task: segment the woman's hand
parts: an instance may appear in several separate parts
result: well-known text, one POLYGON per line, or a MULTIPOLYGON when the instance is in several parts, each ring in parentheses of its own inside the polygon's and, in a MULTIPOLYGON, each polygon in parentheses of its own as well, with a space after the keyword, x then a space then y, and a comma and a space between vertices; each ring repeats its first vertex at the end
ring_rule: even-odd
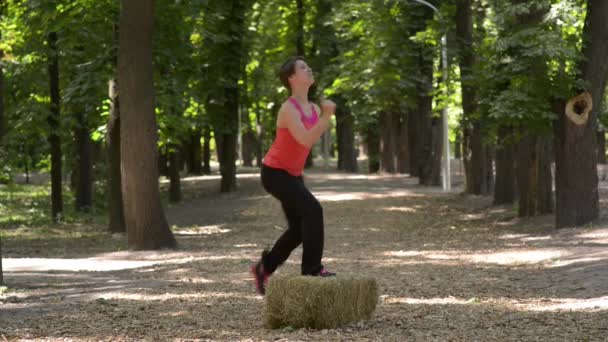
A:
POLYGON ((327 115, 330 116, 334 114, 336 109, 336 105, 333 101, 323 98, 321 98, 320 103, 321 110, 323 114, 323 115, 327 115))

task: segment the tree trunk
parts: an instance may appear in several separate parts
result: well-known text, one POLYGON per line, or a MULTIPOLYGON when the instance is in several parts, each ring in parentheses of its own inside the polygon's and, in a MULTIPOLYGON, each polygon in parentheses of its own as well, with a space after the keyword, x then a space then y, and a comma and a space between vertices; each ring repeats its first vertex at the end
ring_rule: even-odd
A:
POLYGON ((388 173, 396 173, 396 141, 395 132, 394 119, 395 113, 385 111, 381 113, 381 127, 382 131, 381 140, 381 171, 388 173))
POLYGON ((398 125, 397 156, 397 168, 398 172, 402 174, 406 174, 410 172, 409 142, 408 129, 408 121, 409 115, 406 113, 402 113, 398 115, 400 120, 398 125))
POLYGON ((514 203, 516 196, 516 186, 514 154, 514 150, 512 142, 513 135, 512 128, 500 127, 496 152, 496 183, 494 191, 494 204, 496 205, 509 204, 514 203))
POLYGON ((211 154, 210 150, 211 130, 210 126, 206 123, 203 128, 203 168, 202 170, 203 174, 207 175, 211 174, 210 161, 211 154))
POLYGON ((247 167, 253 167, 253 161, 257 151, 258 151, 258 142, 255 134, 252 128, 249 127, 243 135, 243 149, 242 151, 243 165, 247 167))
MULTIPOLYGON (((6 121, 4 103, 4 67, 3 69, 4 64, 0 62, 0 146, 2 146, 2 141, 4 136, 6 132, 6 121)), ((0 20, 4 17, 6 12, 5 10, 7 5, 5 1, 0 1, 0 20)), ((0 61, 4 61, 4 51, 0 48, 0 61)), ((1 283, 1 274, 2 276, 1 269, 1 252, 0 255, 0 285, 1 283)), ((2 32, 0 32, 0 41, 2 38, 2 32)))
POLYGON ((62 187, 62 158, 60 133, 61 129, 60 120, 60 100, 59 77, 59 65, 58 61, 57 34, 55 31, 48 34, 48 47, 49 51, 48 62, 49 81, 50 91, 50 114, 48 118, 49 130, 49 142, 51 154, 51 189, 52 211, 52 219, 55 223, 60 220, 63 210, 62 187))
POLYGON ((92 208, 93 196, 93 172, 92 149, 92 143, 89 132, 87 121, 85 116, 81 111, 77 115, 76 144, 78 147, 78 178, 76 190, 76 210, 84 212, 88 212, 92 208))
POLYGON ((470 138, 471 155, 469 171, 470 175, 467 179, 471 181, 471 184, 466 186, 468 193, 479 195, 488 195, 492 190, 492 175, 491 164, 492 162, 488 147, 484 145, 483 130, 481 122, 478 121, 473 123, 473 129, 470 138))
POLYGON ((191 130, 189 136, 188 142, 183 150, 184 152, 183 156, 187 156, 186 160, 187 168, 189 174, 200 175, 202 172, 202 166, 201 157, 202 153, 201 148, 201 129, 197 127, 197 128, 191 130))
MULTIPOLYGON (((596 140, 597 113, 602 107, 603 98, 608 74, 608 46, 606 42, 608 38, 608 23, 605 19, 608 15, 608 2, 600 0, 588 0, 587 5, 587 14, 583 34, 582 57, 578 70, 587 84, 592 103, 592 109, 588 115, 587 120, 579 120, 577 125, 570 116, 566 116, 564 107, 565 101, 558 101, 554 104, 558 119, 555 123, 556 179, 556 228, 583 225, 598 219, 599 209, 596 140)), ((577 114, 591 105, 580 103, 578 107, 577 114)))
POLYGON ((121 153, 120 139, 121 133, 119 95, 118 97, 116 79, 110 81, 109 89, 109 93, 111 101, 111 106, 109 120, 107 127, 107 168, 108 186, 109 232, 126 232, 126 227, 124 219, 121 174, 121 153))
POLYGON ((357 156, 356 154, 354 132, 354 118, 344 98, 340 96, 336 96, 335 100, 337 105, 336 112, 336 129, 338 152, 338 170, 354 173, 358 172, 357 156))
POLYGON ((167 154, 166 148, 161 148, 159 147, 157 152, 158 158, 158 172, 160 176, 162 176, 169 177, 168 156, 168 152, 167 154))
POLYGON ((461 132, 457 132, 455 137, 454 150, 454 158, 458 160, 460 160, 462 157, 462 134, 461 132))
POLYGON ((155 114, 155 101, 154 96, 152 43, 154 20, 154 0, 121 0, 118 60, 118 85, 121 102, 121 146, 122 180, 125 221, 128 234, 128 244, 131 249, 139 250, 156 249, 176 246, 176 241, 168 225, 160 199, 158 179, 157 150, 158 132, 155 114))
MULTIPOLYGON (((0 63, 0 146, 2 145, 2 141, 6 131, 6 122, 4 106, 4 76, 3 63, 0 63)), ((4 57, 4 51, 0 48, 0 61, 2 61, 4 57)), ((0 37, 1 39, 1 32, 0 37)))
POLYGON ((419 123, 417 142, 416 142, 419 184, 429 186, 437 186, 441 185, 441 154, 442 150, 441 139, 442 128, 440 119, 432 117, 432 103, 433 99, 431 94, 433 69, 432 60, 428 56, 422 55, 422 49, 419 58, 421 67, 422 77, 419 85, 418 98, 418 125, 419 123))
POLYGON ((606 136, 605 138, 606 132, 603 130, 599 130, 597 133, 597 138, 598 164, 605 164, 607 163, 606 158, 606 136))
POLYGON ((215 98, 212 107, 211 114, 215 115, 214 126, 217 135, 215 140, 221 142, 218 147, 221 177, 220 192, 236 191, 236 175, 237 139, 239 120, 239 83, 241 66, 243 38, 245 31, 245 17, 250 1, 234 0, 229 4, 227 14, 216 29, 226 31, 230 39, 220 43, 217 47, 224 57, 224 60, 216 66, 223 69, 224 83, 222 87, 218 87, 214 91, 215 98))
POLYGON ((459 55, 459 61, 461 73, 462 104, 463 110, 463 122, 472 124, 472 130, 465 135, 468 143, 463 147, 471 149, 464 153, 467 158, 465 162, 465 179, 467 183, 465 186, 465 192, 477 195, 483 195, 488 194, 491 190, 491 184, 489 184, 488 173, 492 171, 488 169, 488 164, 491 164, 491 160, 488 160, 488 152, 483 140, 483 126, 480 118, 472 118, 477 109, 475 85, 471 83, 474 77, 473 70, 475 63, 475 53, 473 45, 473 26, 472 7, 471 0, 457 0, 456 13, 456 30, 459 55))
POLYGON ((408 115, 407 128, 408 132, 409 152, 409 159, 410 169, 409 173, 411 177, 419 177, 419 152, 418 145, 420 113, 415 109, 410 109, 408 115))
POLYGON ((1 233, 0 236, 0 286, 4 285, 3 273, 2 260, 2 244, 1 233))
POLYGON ((168 153, 169 165, 169 178, 170 182, 169 191, 169 202, 174 203, 180 202, 182 197, 181 192, 180 172, 181 166, 181 162, 177 144, 170 147, 170 152, 168 153))
POLYGON ((519 210, 518 212, 520 217, 527 217, 551 213, 553 210, 553 201, 552 180, 550 164, 550 156, 551 152, 550 145, 551 140, 550 137, 540 136, 533 134, 525 134, 521 140, 517 145, 517 160, 516 167, 519 201, 519 210))
POLYGON ((377 127, 373 126, 368 128, 366 135, 366 141, 368 158, 369 168, 369 173, 376 173, 380 171, 380 138, 378 132, 377 127))

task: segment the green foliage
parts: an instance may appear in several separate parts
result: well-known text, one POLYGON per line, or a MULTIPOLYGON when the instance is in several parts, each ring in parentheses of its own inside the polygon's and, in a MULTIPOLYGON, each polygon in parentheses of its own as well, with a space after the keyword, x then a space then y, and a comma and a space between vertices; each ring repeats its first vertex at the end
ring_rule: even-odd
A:
POLYGON ((551 121, 556 117, 549 106, 554 98, 563 97, 571 92, 577 82, 574 67, 578 61, 579 53, 580 30, 572 29, 580 26, 582 9, 576 1, 562 1, 552 4, 547 1, 528 1, 514 4, 510 2, 496 2, 489 12, 485 30, 486 35, 479 49, 480 57, 476 77, 480 103, 478 116, 488 115, 494 123, 526 128, 538 132, 548 132, 551 128, 551 121))

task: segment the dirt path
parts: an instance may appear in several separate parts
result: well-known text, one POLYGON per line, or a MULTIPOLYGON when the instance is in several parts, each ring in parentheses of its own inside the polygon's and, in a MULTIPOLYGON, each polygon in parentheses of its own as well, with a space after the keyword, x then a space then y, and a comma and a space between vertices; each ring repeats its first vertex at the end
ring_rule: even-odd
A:
MULTIPOLYGON (((124 246, 124 237, 100 233, 101 227, 78 227, 84 234, 41 246, 42 241, 6 242, 5 279, 16 290, 0 295, 0 340, 139 340, 162 341, 176 340, 315 341, 337 340, 380 341, 488 341, 608 341, 608 218, 591 227, 554 231, 551 216, 522 221, 515 218, 513 208, 492 207, 490 198, 467 196, 417 186, 412 178, 396 176, 373 176, 314 173, 305 180, 323 204, 326 221, 325 265, 338 272, 376 276, 381 288, 381 301, 373 319, 334 330, 266 330, 262 324, 263 298, 255 294, 247 268, 251 261, 279 235, 285 224, 278 202, 263 193, 256 174, 239 176, 240 192, 218 196, 216 178, 194 178, 183 181, 191 199, 166 210, 181 248, 177 251, 143 252, 116 251, 124 246)), ((297 273, 302 250, 298 249, 280 272, 297 273)), ((602 190, 602 213, 606 213, 607 192, 602 190)))

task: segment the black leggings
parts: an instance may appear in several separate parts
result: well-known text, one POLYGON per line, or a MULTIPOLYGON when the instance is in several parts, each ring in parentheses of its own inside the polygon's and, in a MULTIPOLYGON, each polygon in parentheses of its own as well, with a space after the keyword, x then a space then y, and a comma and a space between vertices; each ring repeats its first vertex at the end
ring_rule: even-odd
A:
POLYGON ((261 178, 265 190, 280 201, 288 223, 288 228, 279 238, 270 252, 263 257, 264 270, 270 274, 286 261, 292 251, 302 243, 303 251, 301 269, 302 275, 317 275, 322 268, 321 260, 323 252, 324 234, 323 212, 320 203, 305 186, 302 177, 293 176, 282 170, 262 165, 261 178))

